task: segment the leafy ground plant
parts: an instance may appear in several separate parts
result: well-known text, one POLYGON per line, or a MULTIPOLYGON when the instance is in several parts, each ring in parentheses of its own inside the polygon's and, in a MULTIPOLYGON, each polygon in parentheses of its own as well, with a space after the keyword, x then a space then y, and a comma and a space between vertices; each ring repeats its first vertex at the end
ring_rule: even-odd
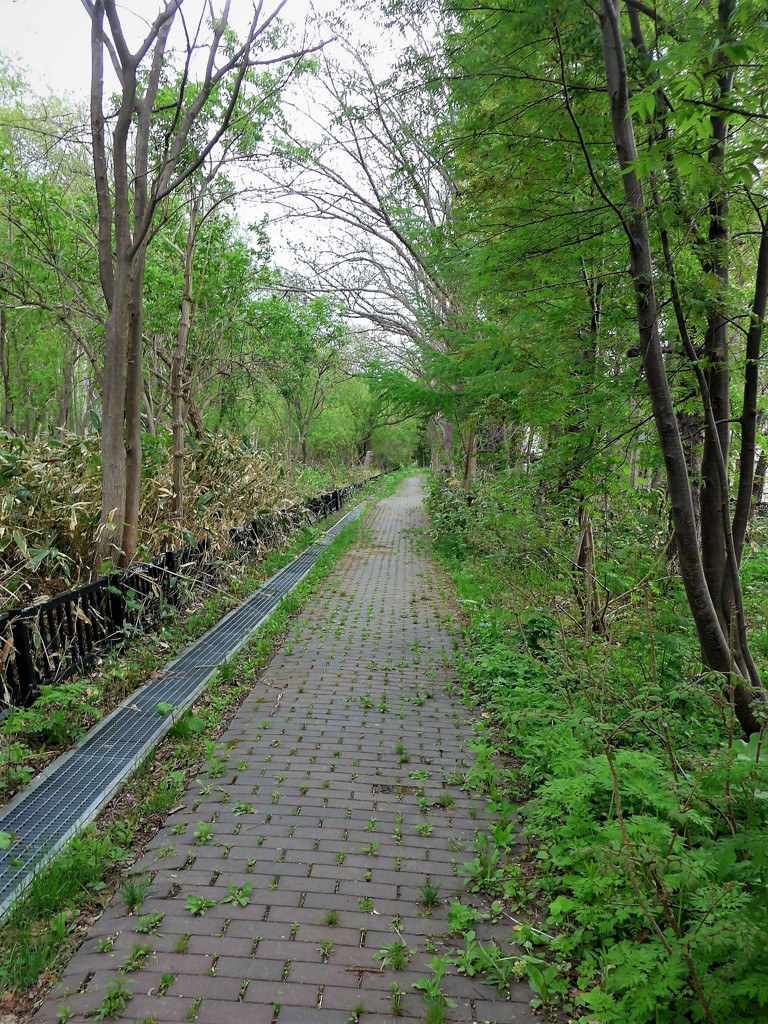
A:
POLYGON ((411 986, 421 993, 424 1003, 425 1013, 424 1020, 425 1024, 442 1024, 447 1018, 449 1011, 457 1006, 456 1001, 448 997, 444 991, 441 984, 447 972, 447 968, 445 960, 439 957, 433 957, 428 963, 431 973, 429 977, 422 977, 411 986))
MULTIPOLYGON (((768 811, 768 768, 759 734, 746 743, 734 728, 717 681, 701 676, 696 639, 679 609, 684 603, 676 578, 667 576, 649 585, 658 539, 647 527, 641 496, 629 496, 635 521, 606 517, 601 545, 605 568, 627 591, 635 585, 626 565, 630 548, 637 598, 615 609, 609 636, 591 644, 562 612, 573 599, 572 581, 555 557, 563 542, 535 512, 529 491, 497 480, 470 506, 441 498, 444 488, 436 486, 433 508, 438 550, 466 604, 466 654, 458 660, 466 701, 482 705, 490 725, 472 745, 475 761, 467 776, 496 809, 497 821, 465 869, 470 885, 497 893, 500 901, 518 900, 523 888, 497 852, 514 844, 513 817, 504 806, 525 795, 522 811, 537 883, 552 937, 540 956, 527 952, 516 961, 540 1001, 563 1000, 566 1007, 609 1024, 674 1024, 683 1019, 717 1024, 725 1020, 761 1021, 768 1006, 768 932, 763 869, 768 811), (515 756, 516 778, 498 771, 496 756, 515 756), (488 553, 497 550, 502 529, 504 560, 488 553), (621 561, 611 555, 622 544, 621 561)), ((476 970, 486 955, 475 942, 462 952, 463 966, 476 970)), ((506 982, 504 957, 493 956, 482 969, 506 982)), ((745 575, 767 576, 768 556, 756 554, 745 575)))
POLYGON ((374 959, 381 960, 384 966, 396 971, 403 970, 410 963, 412 956, 416 953, 416 949, 410 949, 402 939, 399 939, 394 942, 389 944, 384 944, 378 952, 374 954, 374 959))

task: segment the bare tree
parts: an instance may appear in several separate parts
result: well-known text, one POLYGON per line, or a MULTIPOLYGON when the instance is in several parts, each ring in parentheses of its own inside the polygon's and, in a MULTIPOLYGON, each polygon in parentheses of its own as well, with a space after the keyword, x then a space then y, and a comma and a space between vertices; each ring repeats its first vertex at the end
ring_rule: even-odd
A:
MULTIPOLYGON (((438 231, 450 222, 455 187, 445 155, 435 138, 446 98, 440 88, 424 91, 421 71, 413 72, 404 58, 390 74, 378 77, 367 49, 347 43, 339 60, 325 54, 310 103, 301 116, 309 125, 305 134, 318 137, 316 142, 296 137, 291 158, 272 176, 274 203, 285 206, 286 216, 319 223, 318 242, 309 252, 296 248, 304 279, 312 281, 313 291, 340 296, 352 315, 370 327, 384 340, 393 356, 413 374, 422 372, 420 354, 426 349, 448 352, 450 333, 466 319, 456 294, 442 273, 432 247, 438 231)), ((451 424, 436 414, 430 429, 433 451, 452 456, 454 432, 451 424)), ((430 53, 429 41, 421 38, 422 51, 430 53)))

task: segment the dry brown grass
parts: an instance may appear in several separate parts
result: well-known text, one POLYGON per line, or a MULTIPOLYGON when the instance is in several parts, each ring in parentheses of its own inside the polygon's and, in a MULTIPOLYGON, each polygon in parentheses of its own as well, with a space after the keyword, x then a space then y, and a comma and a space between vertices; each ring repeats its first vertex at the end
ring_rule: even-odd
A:
MULTIPOLYGON (((66 435, 56 439, 40 438, 30 442, 20 438, 0 437, 0 609, 25 604, 38 597, 73 587, 88 578, 95 534, 99 518, 100 472, 99 437, 66 435)), ((204 536, 218 537, 254 518, 261 510, 284 509, 328 487, 345 484, 364 475, 360 469, 317 470, 298 468, 292 480, 287 480, 283 461, 232 439, 218 437, 197 442, 187 451, 184 514, 182 521, 173 521, 170 452, 167 441, 150 438, 146 441, 140 523, 140 560, 204 536)))

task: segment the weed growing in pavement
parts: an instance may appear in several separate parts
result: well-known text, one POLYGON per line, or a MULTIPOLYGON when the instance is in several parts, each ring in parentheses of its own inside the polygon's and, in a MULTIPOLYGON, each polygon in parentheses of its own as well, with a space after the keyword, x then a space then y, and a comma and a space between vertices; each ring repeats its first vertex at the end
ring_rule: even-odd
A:
POLYGON ((241 907, 245 907, 249 905, 250 901, 250 894, 253 888, 253 883, 248 882, 239 888, 231 884, 227 884, 228 895, 219 901, 223 904, 230 904, 241 907))
POLYGON ((465 877, 467 889, 471 892, 484 893, 490 897, 495 898, 503 894, 507 875, 505 869, 502 865, 503 853, 494 843, 492 837, 486 834, 480 834, 475 839, 474 844, 476 856, 461 867, 461 874, 465 877))
POLYGON ((421 978, 411 986, 421 993, 425 1008, 424 1024, 444 1024, 449 1010, 456 1007, 456 1001, 448 997, 443 990, 441 984, 447 972, 445 960, 439 957, 433 957, 428 964, 432 976, 421 978))
POLYGON ((419 893, 418 902, 425 910, 430 911, 439 905, 439 897, 440 887, 432 884, 428 878, 419 888, 419 893))
POLYGON ((213 832, 213 823, 204 821, 197 821, 197 827, 193 834, 195 838, 195 845, 200 846, 204 845, 211 841, 213 832))
POLYGON ((198 897, 193 894, 189 894, 186 899, 185 903, 185 907, 193 917, 201 917, 205 915, 206 911, 216 905, 217 901, 198 897))
POLYGON ((186 1015, 186 1020, 192 1022, 196 1020, 203 1002, 203 997, 195 997, 191 1002, 190 1007, 186 1015))
POLYGON ((112 1018, 116 1019, 122 1016, 123 1012, 133 997, 133 993, 125 984, 124 979, 119 978, 108 982, 99 1008, 95 1014, 95 1019, 101 1021, 112 1018))
POLYGON ((360 1002, 355 1005, 345 1024, 360 1024, 362 1016, 366 1011, 364 1003, 360 1002))
POLYGON ((150 876, 146 875, 144 876, 129 876, 124 879, 119 891, 121 897, 129 913, 136 913, 141 907, 148 894, 152 881, 150 876))
POLYGON ((484 983, 496 986, 500 994, 508 996, 511 984, 521 979, 526 973, 525 960, 532 961, 531 957, 525 958, 504 954, 498 945, 492 941, 484 945, 477 940, 474 931, 470 930, 464 934, 465 947, 448 955, 447 960, 458 968, 459 972, 471 977, 480 977, 484 983))
POLYGON ((390 1014, 394 1017, 398 1017, 402 1015, 403 1011, 403 1001, 405 994, 403 990, 399 988, 397 982, 392 982, 390 986, 390 1014))
POLYGON ((156 934, 165 916, 163 912, 158 911, 154 911, 139 918, 136 930, 138 934, 156 934))
POLYGON ((412 956, 416 953, 416 949, 409 948, 401 938, 392 943, 383 945, 379 951, 372 957, 376 960, 381 960, 384 966, 396 971, 402 970, 410 963, 412 956))
POLYGON ((175 973, 167 972, 162 973, 158 983, 156 991, 159 996, 165 996, 168 990, 175 980, 176 976, 175 973))
POLYGON ((131 973, 142 969, 145 965, 146 960, 152 953, 152 945, 135 945, 123 961, 120 968, 124 973, 131 973))
POLYGON ((470 931, 479 922, 487 919, 487 916, 477 909, 471 906, 467 906, 463 904, 458 900, 454 900, 449 907, 447 915, 447 922, 449 930, 455 934, 461 934, 470 931))
POLYGON ((323 963, 328 963, 335 943, 331 940, 322 940, 318 942, 317 950, 323 963))

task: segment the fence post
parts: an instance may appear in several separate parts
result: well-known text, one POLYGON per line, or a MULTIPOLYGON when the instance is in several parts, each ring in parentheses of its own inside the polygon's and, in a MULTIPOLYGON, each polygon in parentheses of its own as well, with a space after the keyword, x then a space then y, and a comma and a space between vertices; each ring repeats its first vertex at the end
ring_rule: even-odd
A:
POLYGON ((32 653, 30 631, 28 627, 30 620, 28 616, 20 615, 11 620, 10 626, 14 648, 19 692, 15 696, 20 706, 26 707, 30 705, 38 689, 36 673, 32 653))
POLYGON ((109 623, 113 633, 118 633, 124 628, 126 620, 126 602, 124 590, 122 585, 124 573, 120 572, 111 574, 108 578, 108 593, 109 623))

